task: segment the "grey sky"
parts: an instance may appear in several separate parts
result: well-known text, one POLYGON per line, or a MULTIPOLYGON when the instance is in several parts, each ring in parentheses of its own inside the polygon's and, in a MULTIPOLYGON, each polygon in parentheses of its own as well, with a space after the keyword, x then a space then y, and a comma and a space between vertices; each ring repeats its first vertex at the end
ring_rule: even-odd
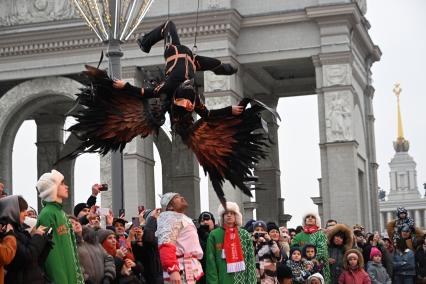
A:
MULTIPOLYGON (((377 160, 379 164, 379 187, 389 190, 389 169, 388 164, 394 153, 392 142, 396 137, 396 99, 392 92, 394 82, 400 82, 403 90, 401 96, 401 106, 405 135, 410 142, 410 153, 417 163, 419 190, 423 194, 422 184, 426 181, 426 146, 426 121, 423 117, 426 104, 423 85, 424 78, 426 41, 425 33, 426 21, 424 14, 426 10, 426 0, 369 0, 367 17, 371 25, 370 36, 383 52, 382 60, 373 65, 373 85, 376 89, 374 101, 377 160)), ((321 176, 320 167, 317 104, 316 96, 280 99, 278 110, 283 120, 280 124, 279 132, 280 150, 281 184, 285 199, 285 212, 294 216, 289 225, 294 226, 300 224, 303 212, 309 209, 317 210, 309 197, 319 196, 317 179, 321 176)), ((36 161, 35 126, 33 122, 26 122, 20 130, 14 145, 13 167, 14 173, 13 178, 15 193, 21 193, 28 199, 31 206, 35 204, 36 161)), ((77 160, 75 178, 76 202, 84 201, 90 193, 90 185, 99 181, 99 167, 96 156, 83 156, 77 160)), ((206 182, 203 178, 202 183, 205 192, 206 182)), ((205 201, 201 209, 207 209, 205 201)))

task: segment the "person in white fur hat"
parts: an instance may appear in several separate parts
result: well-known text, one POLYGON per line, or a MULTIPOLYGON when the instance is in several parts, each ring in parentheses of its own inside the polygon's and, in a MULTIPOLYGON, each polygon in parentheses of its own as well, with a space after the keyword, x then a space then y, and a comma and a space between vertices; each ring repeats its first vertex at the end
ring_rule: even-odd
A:
POLYGON ((63 200, 68 198, 68 187, 64 182, 64 176, 56 170, 52 170, 51 172, 45 173, 39 178, 36 187, 42 200, 44 206, 39 215, 36 227, 42 225, 52 232, 54 245, 48 256, 44 266, 47 276, 52 283, 71 284, 84 284, 84 279, 82 274, 80 268, 76 244, 76 239, 70 222, 66 214, 62 209, 63 200))
POLYGON ((241 284, 256 283, 256 271, 253 244, 250 233, 242 228, 242 216, 240 212, 239 207, 236 203, 227 201, 226 204, 226 209, 220 204, 218 211, 219 221, 220 227, 211 231, 207 242, 206 263, 206 275, 207 283, 212 284, 241 284))
POLYGON ((328 253, 328 240, 326 235, 321 229, 321 221, 320 217, 317 213, 313 212, 309 212, 304 215, 302 220, 303 226, 303 231, 299 233, 293 238, 292 242, 292 246, 297 246, 302 247, 306 244, 312 244, 316 246, 317 252, 316 258, 323 266, 323 274, 325 283, 330 283, 331 278, 330 273, 328 262, 329 258, 328 253))
POLYGON ((183 283, 193 284, 204 275, 200 261, 203 256, 203 251, 200 245, 197 230, 191 218, 184 214, 188 206, 184 197, 177 193, 169 192, 161 196, 161 204, 163 212, 159 216, 157 222, 157 227, 156 236, 158 239, 159 252, 163 270, 164 283, 179 284, 185 284, 183 283))

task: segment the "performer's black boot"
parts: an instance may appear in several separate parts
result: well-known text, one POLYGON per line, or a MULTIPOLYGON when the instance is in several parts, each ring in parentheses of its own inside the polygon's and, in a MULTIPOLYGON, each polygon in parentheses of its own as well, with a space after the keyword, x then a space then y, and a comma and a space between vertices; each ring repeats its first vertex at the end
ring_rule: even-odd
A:
POLYGON ((217 67, 212 70, 216 75, 230 75, 235 74, 238 70, 239 69, 235 67, 230 64, 226 63, 222 63, 217 67))
POLYGON ((161 25, 137 39, 137 43, 143 52, 148 53, 150 52, 151 47, 161 40, 165 39, 165 44, 168 43, 176 45, 179 45, 180 43, 175 24, 171 21, 167 21, 166 23, 161 25))
POLYGON ((150 52, 152 46, 163 39, 162 31, 163 27, 163 25, 162 25, 145 34, 136 40, 140 48, 143 52, 148 53, 150 52))

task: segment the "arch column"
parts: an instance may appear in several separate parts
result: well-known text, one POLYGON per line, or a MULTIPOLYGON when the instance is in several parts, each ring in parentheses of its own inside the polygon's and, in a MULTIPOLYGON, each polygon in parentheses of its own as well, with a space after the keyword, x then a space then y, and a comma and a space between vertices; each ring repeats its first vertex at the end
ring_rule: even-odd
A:
MULTIPOLYGON (((265 112, 262 116, 267 123, 268 131, 268 138, 271 146, 267 149, 267 158, 260 161, 256 168, 255 173, 259 178, 259 185, 263 190, 256 191, 256 203, 261 210, 256 211, 257 219, 276 222, 280 225, 285 225, 288 220, 284 214, 284 199, 281 194, 279 155, 278 132, 278 125, 275 117, 271 114, 265 112)), ((270 107, 276 109, 278 102, 278 98, 271 95, 258 95, 257 98, 270 107)))
POLYGON ((170 180, 172 186, 171 191, 179 193, 186 198, 189 205, 186 214, 192 218, 196 218, 200 212, 201 208, 200 195, 200 189, 199 166, 197 159, 190 149, 183 143, 179 135, 175 135, 172 140, 172 158, 171 160, 172 164, 170 180))
POLYGON ((154 170, 155 161, 153 155, 153 140, 151 135, 143 139, 137 136, 131 143, 129 143, 126 147, 123 154, 124 190, 124 203, 126 211, 126 216, 137 216, 137 205, 143 205, 147 208, 155 208, 155 193, 154 170))
MULTIPOLYGON (((54 164, 60 156, 61 151, 64 145, 63 126, 64 128, 65 118, 63 115, 51 114, 37 114, 34 119, 37 126, 37 139, 36 143, 37 149, 37 173, 40 177, 43 173, 50 172, 54 167, 54 164)), ((63 206, 65 212, 71 212, 74 204, 74 187, 73 189, 74 174, 72 168, 71 163, 65 163, 55 168, 64 175, 65 182, 69 187, 69 198, 64 201, 63 206)), ((41 204, 39 199, 38 201, 39 211, 42 209, 41 204)))

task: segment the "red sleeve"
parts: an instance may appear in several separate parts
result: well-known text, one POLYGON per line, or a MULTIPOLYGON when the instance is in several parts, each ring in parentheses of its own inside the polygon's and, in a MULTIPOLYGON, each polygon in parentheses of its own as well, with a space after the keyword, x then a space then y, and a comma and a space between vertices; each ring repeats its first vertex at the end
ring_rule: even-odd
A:
POLYGON ((174 244, 170 243, 164 243, 159 246, 159 250, 160 258, 162 264, 163 270, 168 272, 169 273, 180 270, 178 261, 176 255, 176 247, 174 244))

